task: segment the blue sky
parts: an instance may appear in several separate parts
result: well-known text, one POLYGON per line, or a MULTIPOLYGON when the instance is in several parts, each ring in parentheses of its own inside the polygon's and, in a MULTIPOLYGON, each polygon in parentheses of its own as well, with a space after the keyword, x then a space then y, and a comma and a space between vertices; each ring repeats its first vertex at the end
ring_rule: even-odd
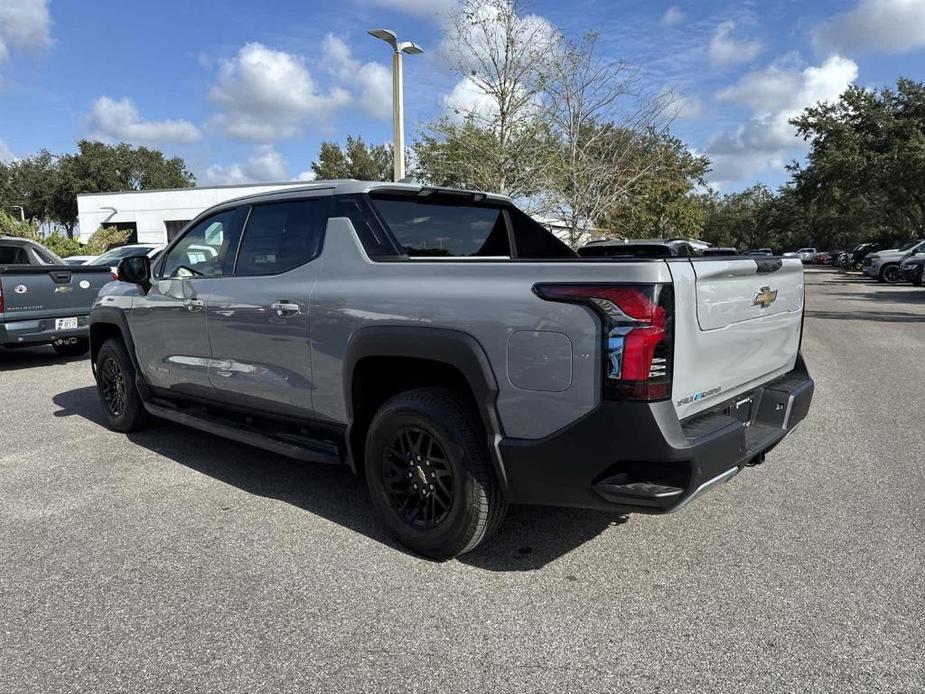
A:
MULTIPOLYGON (((307 171, 322 139, 344 140, 348 134, 359 134, 372 143, 390 140, 389 49, 366 34, 367 29, 383 25, 424 46, 426 53, 405 59, 406 127, 410 136, 446 107, 453 91, 467 97, 440 51, 446 28, 439 16, 454 0, 223 1, 163 0, 153 3, 106 0, 1 0, 0 5, 0 159, 26 156, 43 147, 55 152, 71 151, 80 137, 149 145, 183 156, 202 184, 262 180, 289 180, 307 171)), ((599 0, 535 0, 522 10, 543 18, 569 38, 577 38, 590 28, 600 33, 601 55, 638 65, 650 90, 675 90, 681 110, 671 129, 695 151, 707 153, 715 163, 711 178, 719 190, 736 190, 760 180, 774 187, 786 180, 783 164, 805 152, 785 120, 816 100, 833 98, 852 82, 868 87, 892 85, 899 75, 925 81, 925 0, 622 2, 599 0)))

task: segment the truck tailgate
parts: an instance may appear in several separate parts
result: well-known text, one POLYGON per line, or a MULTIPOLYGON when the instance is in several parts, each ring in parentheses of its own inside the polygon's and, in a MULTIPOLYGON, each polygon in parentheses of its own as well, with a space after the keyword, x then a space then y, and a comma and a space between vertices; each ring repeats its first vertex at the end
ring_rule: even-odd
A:
POLYGON ((107 267, 50 265, 46 266, 0 266, 0 289, 3 293, 3 309, 0 320, 10 321, 87 315, 101 287, 112 280, 111 270, 107 267))
POLYGON ((804 282, 802 264, 799 259, 751 258, 696 259, 668 263, 675 288, 675 354, 672 398, 679 417, 683 419, 782 375, 794 367, 799 349, 804 301, 804 282))

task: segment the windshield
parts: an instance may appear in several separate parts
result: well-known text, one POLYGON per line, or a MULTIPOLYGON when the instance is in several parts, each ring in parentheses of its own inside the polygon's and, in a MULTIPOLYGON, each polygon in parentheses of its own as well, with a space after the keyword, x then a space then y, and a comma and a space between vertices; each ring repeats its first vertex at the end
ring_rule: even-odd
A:
POLYGON ((903 251, 909 250, 923 242, 920 240, 914 240, 902 245, 898 250, 903 251))
POLYGON ((124 258, 128 257, 148 254, 155 246, 131 246, 129 247, 122 247, 110 250, 88 263, 90 265, 112 265, 124 258))
POLYGON ((46 264, 58 264, 56 265, 64 264, 63 260, 45 247, 35 244, 37 245, 33 245, 33 249, 41 261, 46 264))

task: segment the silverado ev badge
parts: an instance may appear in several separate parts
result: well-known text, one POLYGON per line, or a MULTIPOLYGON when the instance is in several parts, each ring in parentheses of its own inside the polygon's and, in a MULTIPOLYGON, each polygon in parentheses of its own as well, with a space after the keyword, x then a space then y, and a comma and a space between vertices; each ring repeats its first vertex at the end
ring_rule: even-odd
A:
POLYGON ((753 301, 753 305, 757 305, 763 308, 767 308, 776 300, 778 292, 777 290, 771 290, 769 286, 765 286, 760 289, 760 291, 755 294, 753 301))
POLYGON ((718 386, 707 390, 697 392, 678 400, 676 404, 681 405, 688 404, 692 402, 696 402, 716 394, 722 390, 722 387, 718 386))

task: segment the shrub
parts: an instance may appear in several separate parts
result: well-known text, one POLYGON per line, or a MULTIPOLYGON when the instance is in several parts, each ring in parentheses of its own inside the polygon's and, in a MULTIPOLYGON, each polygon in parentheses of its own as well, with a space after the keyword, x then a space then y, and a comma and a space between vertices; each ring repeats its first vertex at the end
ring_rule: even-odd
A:
POLYGON ((125 244, 129 238, 130 232, 126 231, 121 231, 115 227, 109 226, 98 228, 91 236, 84 249, 87 254, 96 255, 102 254, 112 247, 125 244))

